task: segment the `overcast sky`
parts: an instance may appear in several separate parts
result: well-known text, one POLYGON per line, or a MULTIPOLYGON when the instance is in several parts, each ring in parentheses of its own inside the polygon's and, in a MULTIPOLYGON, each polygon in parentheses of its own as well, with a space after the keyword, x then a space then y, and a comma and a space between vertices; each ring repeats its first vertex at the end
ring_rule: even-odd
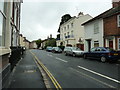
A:
POLYGON ((84 14, 88 14, 94 17, 107 10, 111 8, 112 6, 112 0, 93 0, 68 0, 49 0, 24 0, 22 4, 21 17, 21 34, 29 40, 32 41, 32 40, 36 40, 40 38, 42 39, 42 40, 47 38, 51 33, 55 39, 56 38, 57 32, 59 25, 59 24, 61 20, 61 16, 63 16, 65 14, 70 14, 72 16, 77 16, 79 12, 83 12, 84 14))

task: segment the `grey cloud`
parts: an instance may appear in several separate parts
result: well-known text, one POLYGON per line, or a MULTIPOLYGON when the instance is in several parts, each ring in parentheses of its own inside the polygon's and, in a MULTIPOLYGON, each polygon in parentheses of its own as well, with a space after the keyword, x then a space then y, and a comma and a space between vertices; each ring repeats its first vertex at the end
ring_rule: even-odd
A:
POLYGON ((67 13, 72 15, 71 16, 77 15, 80 11, 84 12, 93 16, 97 15, 110 8, 111 3, 92 3, 88 2, 90 3, 71 2, 67 3, 69 2, 24 2, 22 5, 22 9, 21 26, 21 33, 23 33, 28 39, 33 40, 39 38, 45 38, 51 33, 55 36, 57 32, 57 31, 61 18, 62 14, 63 15, 67 13))

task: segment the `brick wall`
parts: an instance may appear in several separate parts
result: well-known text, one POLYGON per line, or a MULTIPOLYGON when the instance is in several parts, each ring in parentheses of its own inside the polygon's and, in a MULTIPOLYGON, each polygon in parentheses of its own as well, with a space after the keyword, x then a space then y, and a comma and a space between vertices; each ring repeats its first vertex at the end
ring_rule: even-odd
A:
POLYGON ((120 35, 120 28, 118 28, 117 21, 117 15, 113 16, 110 16, 112 17, 106 18, 104 20, 104 33, 105 37, 107 35, 120 35))

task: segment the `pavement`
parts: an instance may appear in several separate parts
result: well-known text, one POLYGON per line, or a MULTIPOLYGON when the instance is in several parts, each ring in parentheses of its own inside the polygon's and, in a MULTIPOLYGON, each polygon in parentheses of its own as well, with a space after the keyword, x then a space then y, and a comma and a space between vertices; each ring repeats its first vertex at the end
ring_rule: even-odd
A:
POLYGON ((24 55, 20 61, 13 70, 12 74, 11 72, 11 78, 10 76, 11 82, 9 86, 9 88, 13 89, 16 88, 35 88, 33 89, 41 88, 46 89, 45 83, 44 82, 43 77, 39 69, 34 61, 34 57, 32 55, 29 51, 26 51, 24 54, 24 55))

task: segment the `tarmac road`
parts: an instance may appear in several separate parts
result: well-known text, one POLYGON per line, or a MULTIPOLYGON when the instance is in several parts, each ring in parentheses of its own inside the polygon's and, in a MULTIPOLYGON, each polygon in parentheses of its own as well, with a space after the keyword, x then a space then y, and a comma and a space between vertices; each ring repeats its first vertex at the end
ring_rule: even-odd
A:
POLYGON ((90 59, 83 59, 82 57, 78 57, 66 56, 62 53, 63 54, 59 54, 43 51, 45 50, 31 50, 35 55, 45 66, 52 74, 61 86, 63 88, 118 88, 116 89, 120 88, 120 64, 116 63, 108 63, 110 62, 103 63, 99 61, 90 59))

